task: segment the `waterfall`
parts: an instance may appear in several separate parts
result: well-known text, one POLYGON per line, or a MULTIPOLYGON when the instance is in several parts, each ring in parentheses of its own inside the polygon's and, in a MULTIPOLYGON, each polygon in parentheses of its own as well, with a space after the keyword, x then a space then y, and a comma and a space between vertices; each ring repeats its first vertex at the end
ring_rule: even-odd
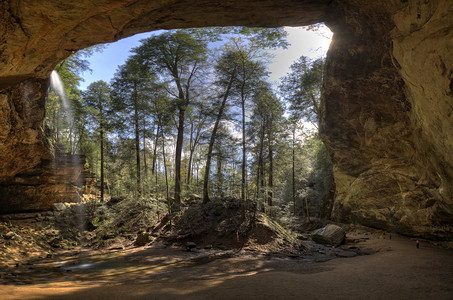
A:
MULTIPOLYGON (((81 161, 79 155, 67 153, 69 154, 56 154, 54 160, 54 167, 55 171, 59 168, 67 168, 71 170, 68 175, 67 173, 69 184, 68 184, 70 192, 74 191, 76 192, 79 185, 77 181, 80 175, 80 171, 81 161), (59 163, 55 163, 57 159, 59 163)), ((54 91, 61 101, 62 107, 60 114, 66 121, 69 127, 74 126, 74 117, 72 105, 67 96, 63 82, 57 71, 53 70, 50 77, 50 88, 54 91)), ((85 216, 83 204, 78 203, 77 207, 76 211, 80 233, 81 232, 82 234, 85 226, 85 216)), ((82 199, 77 196, 77 203, 82 199)), ((61 133, 69 135, 68 131, 61 133)), ((70 201, 75 199, 66 199, 70 201)))
POLYGON ((53 70, 51 73, 50 82, 51 89, 58 95, 62 102, 63 107, 64 109, 65 117, 66 117, 69 124, 73 124, 73 116, 71 103, 70 103, 65 90, 63 82, 57 71, 53 70))

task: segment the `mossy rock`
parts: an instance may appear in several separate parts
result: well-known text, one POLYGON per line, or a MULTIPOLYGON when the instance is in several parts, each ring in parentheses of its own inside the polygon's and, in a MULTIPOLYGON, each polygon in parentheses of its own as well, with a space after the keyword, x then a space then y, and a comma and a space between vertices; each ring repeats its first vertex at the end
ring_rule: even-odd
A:
POLYGON ((343 243, 346 237, 346 233, 345 232, 342 228, 338 226, 333 224, 330 224, 314 231, 311 236, 313 241, 317 243, 326 245, 337 246, 343 243))

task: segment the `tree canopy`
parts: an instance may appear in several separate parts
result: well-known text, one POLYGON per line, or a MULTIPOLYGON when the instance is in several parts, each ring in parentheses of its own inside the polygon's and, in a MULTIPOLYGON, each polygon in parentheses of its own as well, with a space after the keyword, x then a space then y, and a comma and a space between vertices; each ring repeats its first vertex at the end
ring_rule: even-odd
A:
POLYGON ((87 157, 87 169, 101 178, 97 186, 101 199, 127 194, 137 197, 152 196, 162 200, 172 214, 191 199, 197 199, 206 204, 214 197, 234 197, 242 199, 244 207, 254 207, 276 218, 284 214, 307 215, 320 211, 331 181, 331 169, 327 154, 318 136, 302 131, 302 119, 314 124, 318 122, 324 60, 301 57, 291 67, 291 72, 285 76, 278 90, 268 82, 267 64, 270 58, 266 49, 286 46, 285 31, 280 28, 274 29, 232 27, 173 30, 157 34, 141 41, 140 45, 132 50, 128 59, 119 67, 110 83, 100 81, 90 84, 85 91, 78 90, 82 71, 90 69, 84 56, 91 51, 74 54, 57 67, 67 87, 68 95, 74 106, 74 120, 71 124, 58 114, 61 104, 56 94, 48 94, 46 123, 54 145, 62 144, 73 153, 84 153, 87 157))

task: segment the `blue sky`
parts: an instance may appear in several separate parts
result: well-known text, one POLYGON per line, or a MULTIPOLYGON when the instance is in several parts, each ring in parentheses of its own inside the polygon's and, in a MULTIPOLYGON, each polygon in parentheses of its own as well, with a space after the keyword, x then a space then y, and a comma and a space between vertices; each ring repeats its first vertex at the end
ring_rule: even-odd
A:
MULTIPOLYGON (((314 58, 324 56, 328 49, 332 33, 327 27, 323 27, 317 32, 307 31, 302 27, 284 27, 288 34, 288 40, 291 45, 286 49, 279 49, 270 51, 274 56, 274 60, 269 66, 270 76, 269 80, 276 86, 280 78, 284 76, 289 70, 289 66, 302 55, 314 58)), ((88 58, 92 72, 86 72, 82 75, 85 81, 81 83, 80 88, 83 90, 91 83, 98 80, 103 80, 109 83, 115 72, 118 66, 123 64, 129 56, 132 48, 139 46, 141 40, 159 32, 138 34, 121 40, 114 43, 107 44, 103 51, 95 54, 88 58)))

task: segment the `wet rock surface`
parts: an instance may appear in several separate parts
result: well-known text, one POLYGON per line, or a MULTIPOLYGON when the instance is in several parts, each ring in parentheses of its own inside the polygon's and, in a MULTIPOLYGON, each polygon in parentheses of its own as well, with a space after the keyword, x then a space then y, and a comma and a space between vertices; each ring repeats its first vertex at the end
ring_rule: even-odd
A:
POLYGON ((80 155, 74 155, 58 154, 53 160, 43 160, 39 165, 0 183, 0 193, 1 197, 0 204, 0 213, 12 213, 24 211, 41 211, 53 209, 61 212, 65 207, 64 202, 76 202, 80 199, 76 189, 82 184, 83 178, 80 176, 82 172, 84 161, 84 157, 80 155))

